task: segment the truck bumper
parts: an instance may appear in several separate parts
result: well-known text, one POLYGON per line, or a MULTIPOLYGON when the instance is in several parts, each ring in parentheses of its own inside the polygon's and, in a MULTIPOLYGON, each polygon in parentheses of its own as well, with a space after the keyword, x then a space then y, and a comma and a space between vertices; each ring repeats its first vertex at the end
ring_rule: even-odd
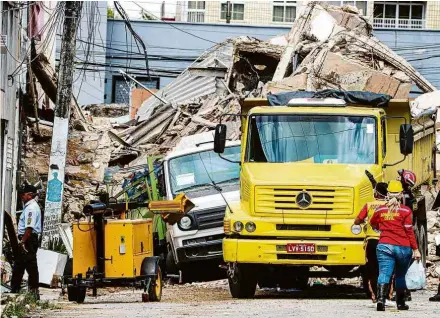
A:
POLYGON ((222 261, 222 240, 217 241, 203 244, 199 244, 182 247, 176 249, 177 257, 179 263, 183 263, 199 261, 216 260, 222 261))
POLYGON ((305 265, 361 265, 365 264, 365 253, 363 248, 364 240, 350 241, 308 240, 274 240, 230 238, 223 239, 223 254, 225 262, 272 264, 305 265), (289 243, 314 243, 316 246, 316 253, 310 254, 287 253, 286 246, 289 243))

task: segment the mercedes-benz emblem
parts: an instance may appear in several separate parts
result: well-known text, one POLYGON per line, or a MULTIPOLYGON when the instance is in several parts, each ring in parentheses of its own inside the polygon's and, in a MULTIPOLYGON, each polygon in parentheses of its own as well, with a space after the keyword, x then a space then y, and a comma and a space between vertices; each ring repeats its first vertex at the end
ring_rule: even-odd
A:
POLYGON ((297 204, 299 208, 304 209, 308 208, 312 203, 312 196, 306 191, 301 191, 296 197, 296 204, 297 204))

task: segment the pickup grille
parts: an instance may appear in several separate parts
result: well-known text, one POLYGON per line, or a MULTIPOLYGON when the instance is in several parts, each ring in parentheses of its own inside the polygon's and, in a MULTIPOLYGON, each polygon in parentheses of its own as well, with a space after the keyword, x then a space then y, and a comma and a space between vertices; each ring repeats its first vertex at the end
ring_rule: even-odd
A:
POLYGON ((209 229, 218 227, 223 228, 223 221, 225 214, 225 207, 220 207, 222 208, 214 208, 205 210, 190 212, 190 214, 193 214, 195 218, 198 225, 198 229, 201 230, 209 229))
POLYGON ((301 214, 324 215, 349 215, 352 213, 353 201, 353 192, 352 188, 336 188, 308 187, 304 188, 292 186, 294 187, 279 186, 277 187, 261 186, 256 187, 255 210, 256 214, 279 214, 283 213, 285 216, 290 214, 294 215, 301 214), (296 203, 296 196, 303 191, 308 192, 312 198, 312 202, 310 206, 305 209, 301 209, 296 203))

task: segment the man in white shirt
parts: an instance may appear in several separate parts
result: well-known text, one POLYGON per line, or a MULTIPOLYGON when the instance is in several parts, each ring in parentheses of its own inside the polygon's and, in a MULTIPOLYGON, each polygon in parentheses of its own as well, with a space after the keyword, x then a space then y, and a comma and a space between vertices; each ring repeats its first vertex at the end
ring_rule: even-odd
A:
POLYGON ((41 211, 39 206, 35 199, 34 199, 38 190, 32 185, 24 185, 19 191, 20 197, 24 203, 24 207, 18 223, 18 238, 21 251, 14 262, 11 283, 11 293, 17 293, 20 291, 22 279, 25 271, 26 270, 28 274, 28 284, 29 292, 34 293, 38 300, 39 297, 38 289, 39 285, 39 275, 37 261, 37 252, 39 244, 39 236, 41 233, 41 211))

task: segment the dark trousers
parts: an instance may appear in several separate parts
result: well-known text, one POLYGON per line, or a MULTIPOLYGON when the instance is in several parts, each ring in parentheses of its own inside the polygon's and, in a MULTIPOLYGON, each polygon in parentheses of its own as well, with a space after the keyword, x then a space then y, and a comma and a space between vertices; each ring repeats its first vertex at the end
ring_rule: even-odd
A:
MULTIPOLYGON (((39 275, 37 261, 37 252, 39 244, 37 234, 32 234, 25 243, 25 249, 28 251, 21 250, 14 262, 11 283, 11 291, 14 293, 18 293, 21 288, 22 279, 25 271, 26 270, 28 274, 28 285, 30 290, 34 290, 38 289, 39 285, 39 275)), ((21 236, 19 236, 19 240, 21 240, 21 236)))

